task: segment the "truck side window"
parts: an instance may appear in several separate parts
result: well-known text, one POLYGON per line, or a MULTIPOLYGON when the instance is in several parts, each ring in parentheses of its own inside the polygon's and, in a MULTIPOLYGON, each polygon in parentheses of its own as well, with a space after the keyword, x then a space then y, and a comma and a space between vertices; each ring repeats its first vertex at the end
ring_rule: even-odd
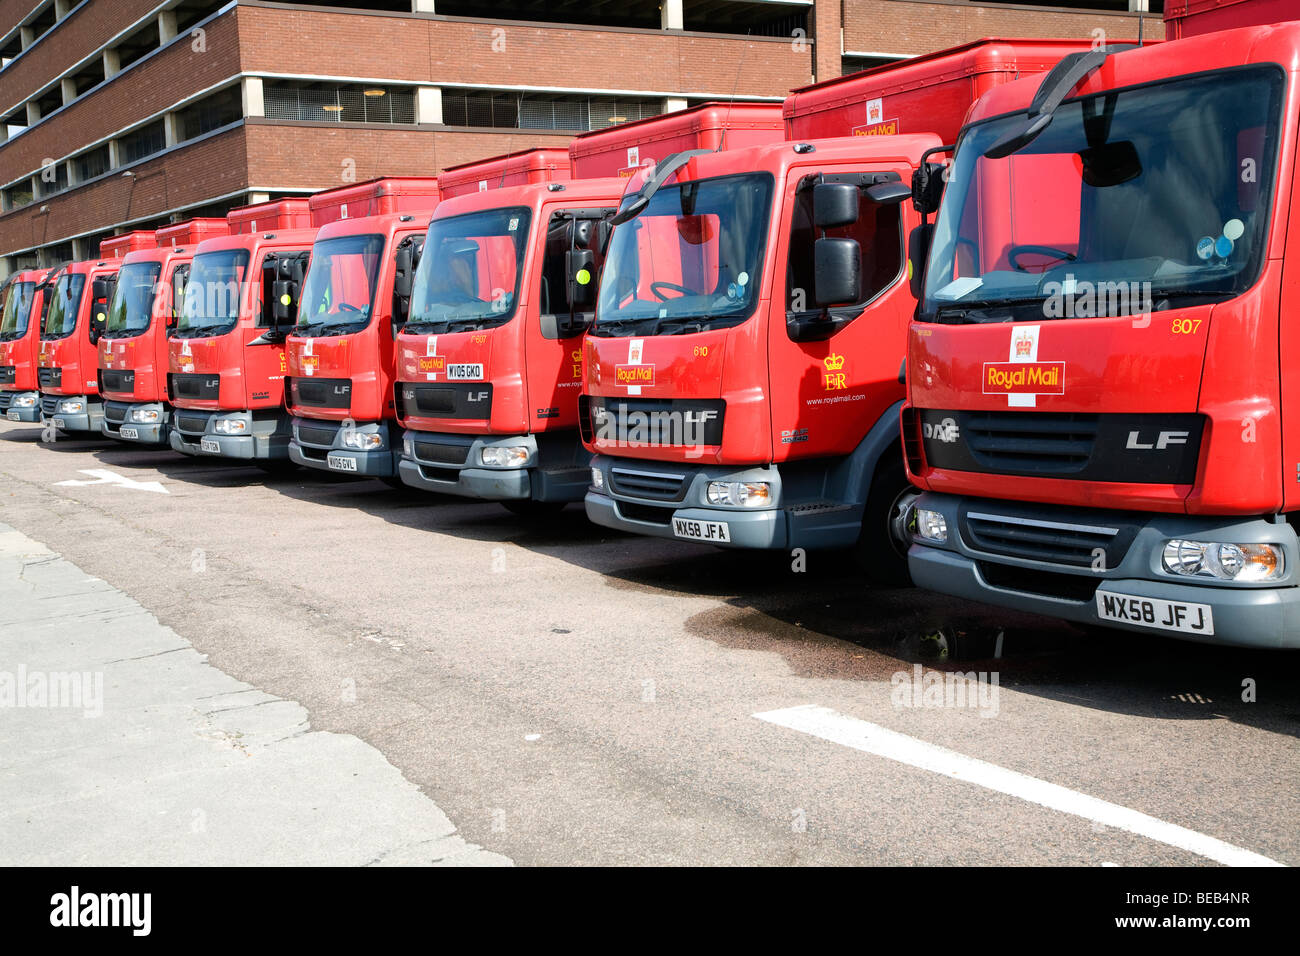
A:
MULTIPOLYGON (((567 288, 568 279, 565 254, 573 247, 573 233, 576 224, 588 221, 591 239, 588 247, 595 257, 588 281, 594 285, 598 282, 604 256, 596 237, 598 233, 597 227, 602 217, 613 214, 613 209, 585 209, 576 215, 573 210, 553 213, 548 224, 542 263, 539 296, 539 311, 542 333, 547 338, 559 338, 556 322, 546 320, 559 316, 568 317, 570 309, 567 288)), ((582 310, 577 314, 594 315, 594 297, 591 307, 582 310)))
POLYGON ((273 310, 273 297, 272 286, 276 278, 277 264, 277 255, 269 254, 263 258, 261 270, 261 280, 257 287, 259 299, 255 306, 257 317, 257 328, 269 328, 275 325, 273 310))
POLYGON ((176 267, 172 273, 171 282, 171 301, 169 318, 173 320, 178 319, 184 310, 185 292, 191 268, 189 264, 184 264, 176 267))
MULTIPOLYGON (((836 312, 859 310, 902 276, 903 258, 903 235, 900 203, 877 204, 868 199, 865 190, 859 189, 859 218, 852 225, 825 230, 824 235, 831 238, 850 238, 857 241, 861 249, 862 263, 863 297, 858 303, 835 307, 836 312)), ((791 222, 790 248, 787 272, 787 312, 790 317, 819 313, 822 308, 816 303, 814 275, 814 242, 824 234, 813 226, 813 189, 801 189, 797 194, 791 222)))

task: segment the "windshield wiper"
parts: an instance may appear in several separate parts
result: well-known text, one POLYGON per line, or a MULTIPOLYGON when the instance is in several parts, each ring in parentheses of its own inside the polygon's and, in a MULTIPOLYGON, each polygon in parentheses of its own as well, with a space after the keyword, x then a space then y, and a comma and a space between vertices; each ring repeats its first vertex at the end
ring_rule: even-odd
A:
POLYGON ((935 308, 933 321, 937 323, 962 324, 989 324, 1001 322, 1016 321, 1016 312, 1025 307, 1033 307, 1041 316, 1042 306, 1046 297, 1038 297, 992 299, 964 304, 943 305, 935 308), (1004 309, 1008 311, 990 315, 989 311, 995 309, 1004 309))

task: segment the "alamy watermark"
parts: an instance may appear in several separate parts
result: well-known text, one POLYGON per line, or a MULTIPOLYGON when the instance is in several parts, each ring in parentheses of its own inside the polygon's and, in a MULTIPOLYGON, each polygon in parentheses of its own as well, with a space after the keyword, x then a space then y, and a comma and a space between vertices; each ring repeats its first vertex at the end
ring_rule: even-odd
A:
POLYGON ((57 672, 29 671, 21 663, 15 672, 0 671, 0 709, 21 708, 81 709, 84 717, 100 717, 103 713, 103 688, 104 678, 102 672, 57 672))
POLYGON ((897 671, 891 677, 891 701, 896 708, 947 708, 976 710, 981 717, 995 717, 999 712, 999 673, 986 671, 952 672, 927 671, 919 662, 910 671, 897 671))

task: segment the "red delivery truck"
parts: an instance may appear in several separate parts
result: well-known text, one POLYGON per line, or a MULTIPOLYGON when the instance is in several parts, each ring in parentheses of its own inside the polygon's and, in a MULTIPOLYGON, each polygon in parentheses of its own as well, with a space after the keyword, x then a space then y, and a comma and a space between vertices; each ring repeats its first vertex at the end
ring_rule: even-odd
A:
POLYGON ((204 240, 196 247, 187 283, 182 311, 168 341, 168 400, 175 408, 168 440, 173 450, 192 455, 212 455, 247 460, 267 469, 287 463, 291 430, 283 402, 283 382, 288 368, 284 342, 293 324, 303 274, 314 236, 307 199, 290 199, 243 207, 228 213, 229 236, 204 240))
MULTIPOLYGON (((43 420, 59 431, 101 433, 103 406, 98 390, 98 343, 106 324, 108 306, 113 294, 113 283, 121 263, 120 259, 107 258, 69 263, 47 280, 49 303, 45 304, 38 357, 38 382, 43 420)), ((143 245, 143 238, 111 247, 120 252, 143 245)))
POLYGON ((400 486, 396 462, 400 458, 401 438, 395 415, 396 338, 406 318, 412 278, 432 210, 439 201, 438 182, 432 178, 387 178, 325 191, 310 198, 309 206, 321 226, 314 242, 300 300, 297 322, 287 340, 288 377, 285 383, 285 399, 291 418, 290 460, 306 467, 372 476, 400 486))
POLYGON ((1163 17, 1166 29, 1166 39, 1181 39, 1244 26, 1273 24, 1300 18, 1300 7, 1292 0, 1166 0, 1163 17))
POLYGON ((1300 22, 1226 30, 1122 52, 1097 51, 1071 58, 1045 76, 1001 86, 978 101, 961 136, 935 227, 921 302, 907 342, 908 401, 901 421, 910 477, 924 491, 916 505, 909 565, 916 583, 937 591, 1092 625, 1233 645, 1300 647, 1300 416, 1300 287, 1291 264, 1300 253, 1300 217, 1294 188, 1300 111, 1300 22))
POLYGON ((154 232, 155 247, 128 252, 122 259, 104 331, 99 340, 99 389, 104 408, 102 431, 105 436, 145 444, 168 445, 172 410, 167 401, 168 333, 178 319, 195 249, 202 240, 228 234, 229 227, 225 219, 205 217, 163 227, 154 232))
POLYGON ((46 280, 52 270, 38 270, 19 271, 8 281, 3 311, 0 315, 0 410, 8 421, 34 423, 40 420, 41 410, 37 376, 37 358, 43 303, 48 301, 46 280))
MULTIPOLYGON (((924 130, 958 128, 976 87, 957 82, 981 56, 978 45, 928 57, 918 71, 910 61, 895 67, 908 75, 907 112, 893 135, 851 136, 863 114, 843 104, 890 98, 895 82, 890 70, 875 70, 793 95, 783 108, 787 128, 839 134, 833 139, 795 139, 724 152, 679 152, 629 180, 607 254, 596 321, 586 340, 582 427, 593 458, 587 514, 597 524, 640 533, 748 548, 856 548, 861 562, 878 581, 905 581, 907 536, 903 520, 913 493, 902 465, 897 423, 904 392, 900 373, 908 326, 916 301, 908 244, 923 222, 908 200, 913 173, 941 154, 942 137, 924 130)), ((1009 58, 1017 41, 989 41, 1009 58)))

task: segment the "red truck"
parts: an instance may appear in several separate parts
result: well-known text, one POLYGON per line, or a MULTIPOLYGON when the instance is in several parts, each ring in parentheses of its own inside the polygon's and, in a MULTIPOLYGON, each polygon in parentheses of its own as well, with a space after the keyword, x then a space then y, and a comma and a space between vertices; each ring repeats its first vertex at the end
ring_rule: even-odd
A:
POLYGON ((909 474, 919 489, 909 561, 915 583, 936 591, 1092 625, 1233 645, 1300 647, 1300 416, 1300 286, 1289 263, 1300 257, 1300 218, 1295 189, 1300 103, 1300 22, 1200 34, 1124 52, 1101 50, 1070 58, 1045 76, 1004 85, 978 101, 959 140, 935 227, 919 310, 908 337, 908 402, 901 419, 909 474))
POLYGON ((113 237, 101 243, 102 258, 66 264, 47 280, 48 305, 43 305, 43 322, 38 357, 38 384, 41 395, 42 418, 59 431, 101 433, 103 406, 98 390, 98 343, 106 325, 108 308, 122 256, 131 251, 152 246, 155 241, 153 232, 139 231, 113 237))
POLYGON ((445 170, 438 178, 442 198, 431 220, 415 276, 407 323, 398 338, 396 402, 398 419, 405 428, 399 474, 405 484, 431 491, 499 501, 516 513, 546 512, 580 498, 586 483, 587 460, 577 436, 576 404, 580 380, 581 338, 594 307, 595 277, 599 272, 602 230, 621 194, 622 180, 572 178, 568 155, 556 150, 535 150, 445 170))
POLYGON ((586 512, 597 525, 740 548, 856 548, 861 563, 878 581, 905 581, 907 537, 904 521, 912 491, 901 458, 897 422, 904 394, 900 368, 917 293, 907 245, 924 223, 907 200, 914 171, 938 171, 932 162, 978 92, 1027 71, 1040 71, 1084 43, 990 40, 795 91, 782 107, 788 139, 719 152, 681 152, 630 178, 608 248, 596 322, 586 339, 582 421, 587 448, 594 452, 586 512))
POLYGON ((306 467, 375 477, 401 486, 396 474, 402 439, 396 423, 394 397, 396 338, 406 318, 412 278, 432 210, 440 198, 436 178, 384 178, 321 192, 308 199, 314 225, 322 226, 315 239, 301 295, 297 322, 286 343, 288 367, 284 398, 292 418, 291 460, 306 467))
POLYGON ((99 392, 103 400, 102 432, 107 437, 153 445, 168 445, 172 410, 167 400, 168 333, 178 320, 196 246, 205 239, 229 234, 226 219, 206 218, 186 221, 161 228, 154 233, 155 246, 130 252, 123 257, 99 345, 99 392))
POLYGON ((228 213, 229 236, 203 240, 195 250, 180 316, 169 335, 167 395, 175 410, 168 440, 173 450, 192 455, 213 455, 246 460, 268 469, 287 463, 291 430, 283 402, 283 383, 288 368, 284 342, 293 324, 305 265, 316 233, 306 199, 289 199, 243 207, 228 213))
POLYGON ((41 408, 37 377, 37 357, 44 301, 47 302, 45 281, 51 270, 38 270, 19 271, 8 280, 3 311, 0 315, 0 410, 8 421, 34 423, 40 420, 41 408))

